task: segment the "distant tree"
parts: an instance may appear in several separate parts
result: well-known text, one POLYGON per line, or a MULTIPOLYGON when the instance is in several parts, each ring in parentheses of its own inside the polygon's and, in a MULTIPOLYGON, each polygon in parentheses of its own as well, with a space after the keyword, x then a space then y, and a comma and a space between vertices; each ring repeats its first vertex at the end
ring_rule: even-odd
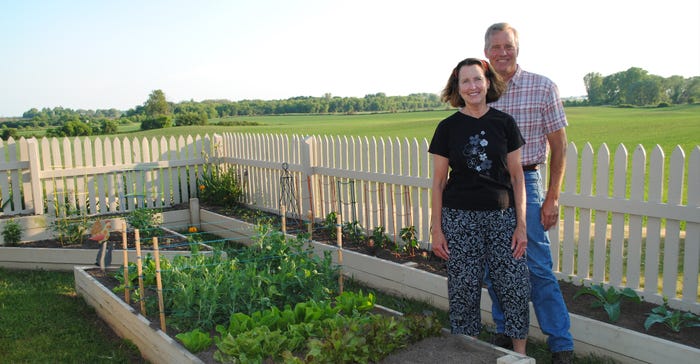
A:
POLYGON ((150 117, 154 117, 164 115, 169 115, 171 114, 169 105, 162 90, 153 90, 149 96, 148 100, 145 102, 144 107, 145 114, 150 117))
POLYGON ((208 120, 206 113, 202 111, 198 113, 196 112, 189 112, 178 114, 176 114, 175 119, 175 126, 196 125, 206 125, 208 120))
POLYGON ((17 134, 17 129, 13 128, 3 128, 1 137, 2 137, 3 140, 8 140, 11 136, 13 139, 17 139, 18 135, 17 134))
POLYGON ((71 120, 66 122, 60 127, 50 129, 46 131, 46 136, 51 137, 60 137, 83 136, 87 136, 92 135, 92 129, 89 124, 79 121, 75 120, 71 120))
POLYGON ((141 122, 141 130, 147 130, 163 128, 174 126, 173 125, 172 117, 168 115, 162 115, 157 117, 147 118, 141 122))
POLYGON ((107 119, 103 119, 101 122, 100 129, 100 133, 103 134, 113 134, 117 133, 118 129, 118 123, 114 120, 107 119))
POLYGON ((584 78, 584 83, 587 91, 587 95, 590 105, 602 105, 605 99, 605 95, 603 89, 603 78, 600 73, 588 73, 584 78))

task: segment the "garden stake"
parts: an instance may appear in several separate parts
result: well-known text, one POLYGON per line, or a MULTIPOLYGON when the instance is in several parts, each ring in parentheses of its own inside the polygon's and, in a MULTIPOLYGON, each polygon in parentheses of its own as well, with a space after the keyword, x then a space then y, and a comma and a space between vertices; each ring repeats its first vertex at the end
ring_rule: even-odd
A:
POLYGON ((309 233, 309 238, 311 239, 313 235, 313 215, 312 210, 309 210, 309 221, 307 225, 308 235, 309 233))
POLYGON ((163 291, 162 287, 161 274, 158 243, 158 238, 153 236, 152 240, 153 244, 154 254, 156 269, 156 279, 158 300, 161 329, 164 332, 166 332, 166 325, 164 312, 163 291))
POLYGON ((370 207, 369 200, 369 183, 366 182, 362 185, 364 185, 364 200, 365 214, 364 218, 365 226, 369 226, 369 222, 371 221, 370 212, 369 205, 370 207))
POLYGON ((284 235, 285 233, 286 235, 286 205, 282 204, 280 207, 281 217, 281 229, 284 235))
POLYGON ((342 250, 342 241, 341 216, 339 213, 337 216, 336 230, 338 250, 338 264, 341 268, 338 280, 339 284, 339 293, 342 294, 343 292, 343 280, 342 265, 343 261, 342 250))
POLYGON ((122 221, 122 225, 121 233, 122 237, 123 253, 123 268, 124 266, 123 272, 125 285, 124 296, 125 302, 130 303, 130 284, 129 277, 128 256, 127 245, 126 223, 122 221))
POLYGON ((138 279, 140 298, 140 307, 142 315, 146 317, 146 311, 144 297, 145 299, 145 292, 143 284, 143 274, 141 254, 140 239, 139 230, 135 228, 134 232, 135 236, 135 243, 137 259, 137 267, 138 279))
POLYGON ((313 221, 313 215, 314 217, 313 210, 314 206, 313 201, 313 195, 311 177, 307 175, 307 182, 309 199, 309 203, 310 211, 309 210, 310 216, 310 221, 313 221))

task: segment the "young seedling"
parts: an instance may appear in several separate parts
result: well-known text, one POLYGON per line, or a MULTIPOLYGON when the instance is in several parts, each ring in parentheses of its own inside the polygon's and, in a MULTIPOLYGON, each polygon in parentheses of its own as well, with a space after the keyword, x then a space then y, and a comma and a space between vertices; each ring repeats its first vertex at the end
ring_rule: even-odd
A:
POLYGON ((620 305, 623 298, 629 299, 634 302, 641 302, 640 298, 635 291, 630 288, 625 288, 621 290, 617 290, 613 287, 609 287, 606 291, 603 284, 601 284, 582 288, 575 293, 574 299, 582 295, 590 295, 596 298, 596 301, 591 306, 595 308, 603 307, 605 311, 606 311, 611 322, 616 322, 620 316, 620 305))
POLYGON ((700 317, 690 312, 674 311, 668 307, 667 298, 664 298, 664 304, 653 309, 646 320, 644 324, 645 329, 648 331, 650 327, 657 323, 661 323, 676 333, 680 332, 682 328, 691 327, 700 327, 700 317))

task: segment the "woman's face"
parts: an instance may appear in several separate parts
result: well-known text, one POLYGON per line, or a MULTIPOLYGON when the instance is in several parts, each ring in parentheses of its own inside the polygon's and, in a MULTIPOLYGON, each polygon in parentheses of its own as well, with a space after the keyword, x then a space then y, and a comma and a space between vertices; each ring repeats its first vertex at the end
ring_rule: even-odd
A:
POLYGON ((483 68, 475 64, 473 65, 465 65, 460 68, 458 78, 460 95, 467 105, 475 105, 486 104, 486 96, 489 86, 489 82, 487 78, 484 74, 483 68))

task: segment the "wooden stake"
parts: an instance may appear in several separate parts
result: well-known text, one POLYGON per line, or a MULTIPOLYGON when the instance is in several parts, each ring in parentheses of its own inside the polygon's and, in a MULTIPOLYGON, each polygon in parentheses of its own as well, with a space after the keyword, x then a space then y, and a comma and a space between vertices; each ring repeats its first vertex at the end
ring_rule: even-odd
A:
POLYGON ((282 204, 280 207, 281 215, 281 227, 283 234, 286 234, 286 205, 282 204))
POLYGON ((127 247, 128 247, 127 241, 126 224, 122 222, 121 227, 122 225, 121 233, 122 237, 123 253, 123 271, 125 286, 124 296, 125 302, 130 303, 130 287, 131 289, 129 278, 128 255, 127 247))
POLYGON ((134 232, 135 236, 135 243, 137 258, 137 267, 138 279, 140 298, 140 304, 141 314, 146 317, 145 298, 145 292, 143 280, 143 272, 141 252, 140 239, 139 230, 135 228, 134 232))
POLYGON ((342 266, 343 262, 342 247, 342 227, 341 223, 342 223, 341 215, 339 214, 337 215, 336 232, 337 236, 338 254, 338 265, 340 266, 338 282, 339 282, 339 293, 342 294, 343 292, 343 279, 342 266))
POLYGON ((310 221, 312 225, 314 216, 313 211, 314 207, 313 194, 311 178, 310 176, 307 176, 307 182, 309 198, 309 205, 310 211, 309 209, 310 221))
POLYGON ((158 241, 157 236, 152 238, 153 245, 155 262, 156 270, 156 278, 158 301, 159 311, 161 330, 166 333, 166 326, 164 309, 163 294, 161 275, 160 262, 159 254, 158 241))
POLYGON ((313 214, 311 210, 309 210, 309 219, 307 227, 310 241, 311 240, 313 236, 313 221, 314 219, 313 214))

